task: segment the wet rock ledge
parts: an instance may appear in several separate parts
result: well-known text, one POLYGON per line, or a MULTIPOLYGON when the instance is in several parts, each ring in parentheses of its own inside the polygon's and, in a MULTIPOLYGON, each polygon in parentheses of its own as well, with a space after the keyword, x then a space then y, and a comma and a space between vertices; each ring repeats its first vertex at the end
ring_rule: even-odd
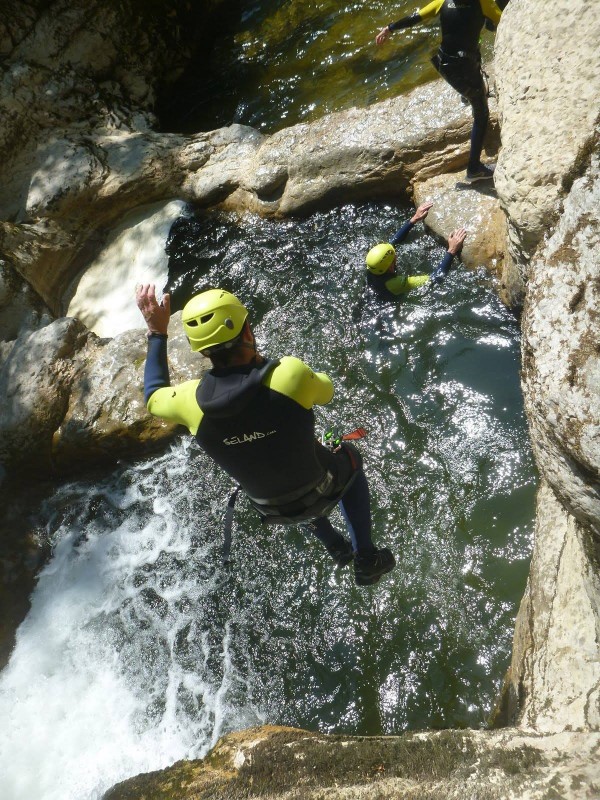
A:
POLYGON ((497 800, 512 797, 546 800, 574 796, 572 790, 595 787, 598 776, 593 757, 600 744, 600 735, 563 734, 541 739, 513 732, 447 731, 384 737, 357 737, 327 736, 289 728, 264 726, 225 736, 202 761, 180 762, 167 770, 139 776, 116 786, 104 795, 103 800, 195 800, 267 798, 271 800, 406 800, 497 800))

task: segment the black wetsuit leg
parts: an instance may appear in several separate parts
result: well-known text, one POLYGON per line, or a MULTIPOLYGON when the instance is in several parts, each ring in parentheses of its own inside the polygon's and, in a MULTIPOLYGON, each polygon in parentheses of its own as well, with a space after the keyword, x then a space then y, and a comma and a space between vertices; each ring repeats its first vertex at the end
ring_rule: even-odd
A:
POLYGON ((347 543, 343 536, 335 529, 327 517, 320 517, 308 523, 305 526, 325 547, 342 549, 347 543))
POLYGON ((339 505, 348 527, 352 539, 353 549, 361 555, 371 554, 375 549, 371 537, 372 524, 371 526, 370 497, 368 483, 364 473, 361 468, 351 485, 341 499, 339 505))
MULTIPOLYGON (((370 494, 367 480, 361 466, 359 467, 354 479, 340 500, 339 507, 346 522, 352 543, 353 550, 363 555, 371 553, 375 550, 371 537, 372 526, 370 508, 370 494)), ((328 548, 338 548, 343 547, 344 540, 342 535, 335 529, 327 517, 318 517, 306 526, 314 536, 328 548)), ((339 463, 341 474, 347 476, 349 462, 344 452, 337 452, 335 456, 339 463)))
POLYGON ((489 111, 487 97, 487 91, 482 73, 479 58, 468 56, 448 56, 442 50, 433 58, 432 62, 441 75, 453 88, 467 99, 471 105, 473 116, 468 170, 477 170, 480 166, 482 149, 489 118, 489 111))

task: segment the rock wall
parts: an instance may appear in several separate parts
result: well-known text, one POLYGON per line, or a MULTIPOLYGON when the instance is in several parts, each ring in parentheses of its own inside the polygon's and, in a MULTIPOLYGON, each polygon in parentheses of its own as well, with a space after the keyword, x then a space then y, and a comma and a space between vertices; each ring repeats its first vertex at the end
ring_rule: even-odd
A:
POLYGON ((600 537, 600 164, 600 159, 596 153, 582 176, 574 182, 555 231, 539 254, 533 257, 523 322, 523 385, 534 451, 539 468, 569 513, 600 537))
POLYGON ((538 731, 598 730, 600 719, 600 585, 597 580, 600 548, 600 360, 599 331, 600 293, 599 136, 600 60, 597 39, 600 26, 600 4, 559 0, 550 15, 542 0, 512 0, 498 35, 496 59, 503 144, 496 183, 501 203, 508 216, 510 251, 518 272, 519 292, 526 292, 522 322, 522 383, 533 448, 541 478, 533 557, 527 590, 517 618, 513 656, 503 695, 504 719, 538 731))
POLYGON ((593 535, 568 514, 547 483, 543 482, 538 494, 535 542, 528 584, 518 615, 513 647, 513 657, 504 690, 504 711, 507 721, 518 721, 520 726, 543 733, 554 733, 565 730, 600 731, 600 660, 598 656, 598 643, 600 639, 600 543, 593 535))
POLYGON ((140 192, 140 204, 169 197, 170 190, 161 179, 163 158, 170 159, 161 149, 162 136, 156 135, 142 148, 136 146, 142 132, 148 132, 156 121, 151 111, 157 95, 172 82, 204 39, 215 9, 226 0, 202 0, 193 3, 177 0, 90 3, 65 0, 7 0, 0 5, 0 239, 0 285, 12 282, 11 273, 16 270, 32 287, 55 315, 61 313, 60 295, 100 242, 104 222, 117 220, 120 214, 136 205, 137 185, 149 180, 155 188, 140 192), (128 183, 123 173, 134 174, 134 184, 128 183), (120 202, 111 202, 115 196, 124 196, 120 202))
POLYGON ((494 181, 508 222, 509 251, 511 259, 511 305, 520 305, 524 296, 524 287, 531 274, 531 260, 542 239, 557 222, 563 201, 595 147, 594 130, 600 118, 600 50, 598 43, 600 24, 600 4, 591 0, 558 0, 549 5, 538 0, 510 0, 495 38, 495 69, 502 144, 494 181))
POLYGON ((106 231, 124 214, 144 204, 176 197, 199 206, 215 206, 273 216, 306 213, 318 207, 382 196, 405 196, 414 182, 465 166, 471 118, 449 87, 439 82, 378 105, 369 112, 352 109, 313 123, 297 125, 268 137, 250 128, 239 125, 189 137, 152 132, 148 118, 129 114, 117 126, 108 113, 83 131, 74 126, 57 130, 33 151, 26 148, 20 154, 28 169, 13 168, 11 181, 0 187, 0 215, 20 221, 0 223, 0 244, 5 260, 27 280, 55 313, 63 312, 62 299, 67 286, 102 245, 106 231))
MULTIPOLYGON (((46 477, 56 474, 69 474, 79 467, 102 463, 114 463, 117 458, 150 450, 172 438, 178 427, 147 415, 142 393, 146 340, 141 330, 129 331, 111 339, 100 339, 75 318, 61 318, 38 330, 23 334, 12 344, 0 371, 0 394, 4 399, 0 413, 0 462, 10 469, 11 476, 46 477)), ((200 376, 205 368, 205 360, 190 351, 181 323, 180 313, 171 318, 169 353, 173 381, 180 382, 200 376)))

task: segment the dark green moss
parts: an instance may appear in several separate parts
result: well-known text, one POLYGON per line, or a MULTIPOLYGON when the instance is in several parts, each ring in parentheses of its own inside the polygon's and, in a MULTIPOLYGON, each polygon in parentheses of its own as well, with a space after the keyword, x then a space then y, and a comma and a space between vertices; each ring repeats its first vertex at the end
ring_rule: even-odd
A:
POLYGON ((281 792, 302 786, 309 788, 365 784, 381 778, 401 778, 415 780, 442 780, 474 764, 476 760, 475 748, 468 734, 450 731, 422 739, 415 735, 388 738, 346 738, 333 736, 325 739, 313 734, 281 733, 258 745, 252 752, 252 759, 243 766, 228 786, 231 797, 252 797, 268 791, 281 792))
POLYGON ((526 746, 514 749, 499 749, 492 751, 489 755, 482 757, 481 764, 483 768, 501 769, 508 775, 529 774, 540 766, 544 760, 542 754, 534 748, 526 746))

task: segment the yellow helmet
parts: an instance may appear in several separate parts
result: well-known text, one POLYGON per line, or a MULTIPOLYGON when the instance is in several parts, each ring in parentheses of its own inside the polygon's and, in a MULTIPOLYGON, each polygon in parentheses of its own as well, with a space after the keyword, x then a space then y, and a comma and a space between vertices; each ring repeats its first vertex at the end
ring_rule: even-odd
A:
POLYGON ((192 351, 203 351, 222 346, 233 345, 233 341, 240 335, 248 314, 247 310, 233 294, 221 289, 212 289, 194 296, 184 307, 182 313, 182 323, 190 344, 192 351))
POLYGON ((372 273, 376 275, 382 275, 387 271, 394 261, 396 254, 394 247, 388 243, 382 243, 373 247, 368 253, 366 259, 367 268, 372 273))

